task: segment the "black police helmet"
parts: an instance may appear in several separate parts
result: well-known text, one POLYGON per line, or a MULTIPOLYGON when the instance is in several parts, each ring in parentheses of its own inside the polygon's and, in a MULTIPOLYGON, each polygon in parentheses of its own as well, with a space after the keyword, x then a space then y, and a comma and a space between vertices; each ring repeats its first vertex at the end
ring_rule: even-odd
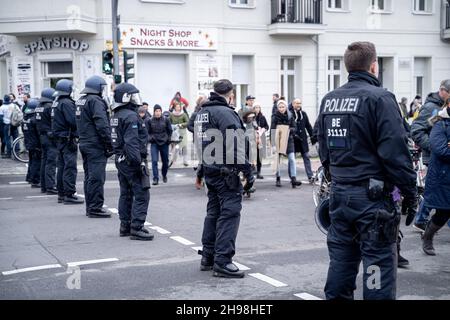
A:
POLYGON ((55 98, 54 96, 55 92, 56 91, 52 88, 44 88, 41 93, 40 103, 41 102, 53 102, 55 98))
POLYGON ((95 75, 88 78, 85 83, 85 88, 79 93, 84 94, 100 94, 102 93, 104 88, 107 84, 105 80, 102 77, 95 75))
POLYGON ((115 88, 114 93, 114 102, 115 102, 112 108, 113 109, 128 104, 142 105, 142 101, 141 103, 138 93, 139 95, 139 91, 134 85, 127 83, 121 83, 115 88))
POLYGON ((29 99, 26 106, 26 113, 34 113, 36 108, 39 104, 39 102, 38 100, 33 98, 34 99, 29 99))
POLYGON ((66 79, 62 79, 58 81, 55 87, 56 92, 55 92, 54 96, 56 97, 63 96, 70 96, 72 92, 73 88, 73 81, 66 79))

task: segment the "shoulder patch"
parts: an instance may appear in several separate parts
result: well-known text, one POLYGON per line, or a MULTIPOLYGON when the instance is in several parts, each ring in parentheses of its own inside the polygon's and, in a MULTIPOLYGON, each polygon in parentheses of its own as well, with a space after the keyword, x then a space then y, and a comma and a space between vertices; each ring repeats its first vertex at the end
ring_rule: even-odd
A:
POLYGON ((137 124, 133 124, 132 127, 132 128, 137 129, 138 127, 138 125, 137 124))

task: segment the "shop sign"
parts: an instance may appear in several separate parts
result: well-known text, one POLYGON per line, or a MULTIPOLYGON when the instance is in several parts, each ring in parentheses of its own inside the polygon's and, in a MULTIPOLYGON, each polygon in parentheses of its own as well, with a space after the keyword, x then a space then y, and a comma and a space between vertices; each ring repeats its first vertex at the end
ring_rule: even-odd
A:
POLYGON ((29 55, 38 51, 48 51, 54 48, 60 48, 71 49, 77 51, 82 52, 89 49, 89 44, 84 41, 69 37, 56 37, 48 38, 42 37, 37 40, 30 42, 24 46, 25 55, 29 55))

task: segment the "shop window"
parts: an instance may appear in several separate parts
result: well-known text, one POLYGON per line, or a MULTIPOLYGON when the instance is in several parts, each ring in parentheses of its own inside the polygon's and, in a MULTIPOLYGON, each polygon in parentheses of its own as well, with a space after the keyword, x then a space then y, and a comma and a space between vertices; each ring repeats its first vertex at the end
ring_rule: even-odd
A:
POLYGON ((56 83, 61 79, 73 79, 73 65, 72 61, 49 61, 47 62, 43 62, 43 83, 44 87, 55 87, 56 83))

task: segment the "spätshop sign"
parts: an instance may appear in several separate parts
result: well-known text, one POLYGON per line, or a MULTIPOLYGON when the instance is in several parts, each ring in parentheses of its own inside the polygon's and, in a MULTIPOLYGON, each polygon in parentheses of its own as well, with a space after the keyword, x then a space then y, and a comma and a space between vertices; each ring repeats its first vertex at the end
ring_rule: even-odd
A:
POLYGON ((160 49, 173 49, 196 50, 217 50, 217 29, 209 28, 174 27, 150 26, 125 25, 121 25, 121 38, 124 48, 137 48, 160 49))
POLYGON ((45 51, 50 50, 54 48, 63 48, 75 50, 82 52, 88 49, 90 45, 86 42, 74 38, 68 37, 56 37, 48 38, 42 37, 35 41, 30 42, 24 46, 25 54, 28 55, 37 51, 45 51))

